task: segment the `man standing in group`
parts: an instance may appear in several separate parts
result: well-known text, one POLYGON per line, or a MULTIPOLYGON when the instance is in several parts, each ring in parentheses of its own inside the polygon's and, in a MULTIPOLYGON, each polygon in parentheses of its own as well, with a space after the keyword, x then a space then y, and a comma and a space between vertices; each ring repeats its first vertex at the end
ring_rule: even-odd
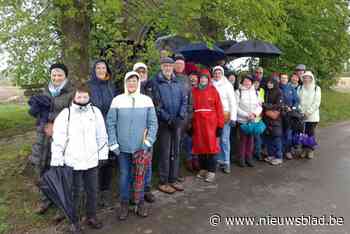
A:
POLYGON ((224 69, 220 66, 216 66, 213 70, 213 85, 217 90, 220 96, 224 111, 224 116, 225 124, 221 135, 220 142, 221 152, 218 156, 217 160, 219 165, 223 170, 227 174, 231 172, 230 167, 230 135, 231 127, 235 126, 237 118, 237 104, 235 96, 234 91, 231 84, 224 75, 224 69))
POLYGON ((303 79, 302 78, 302 75, 305 73, 306 67, 304 64, 300 64, 296 66, 295 71, 298 76, 299 76, 299 80, 303 79))
POLYGON ((161 59, 161 70, 152 81, 152 97, 156 109, 159 125, 158 137, 159 153, 159 167, 160 183, 158 187, 159 190, 165 193, 172 194, 178 191, 184 191, 183 185, 178 182, 179 162, 180 146, 182 131, 182 127, 187 117, 187 95, 183 83, 177 79, 174 73, 174 60, 168 57, 165 57, 161 59))
MULTIPOLYGON (((137 72, 140 75, 141 87, 140 89, 142 94, 147 95, 152 98, 151 92, 152 92, 151 82, 148 79, 148 70, 147 65, 141 62, 139 62, 133 65, 133 71, 137 72)), ((149 166, 145 175, 144 192, 144 197, 145 201, 151 203, 155 202, 155 196, 152 194, 151 189, 152 169, 152 161, 151 161, 149 166)), ((153 154, 153 150, 152 148, 152 152, 153 154)))

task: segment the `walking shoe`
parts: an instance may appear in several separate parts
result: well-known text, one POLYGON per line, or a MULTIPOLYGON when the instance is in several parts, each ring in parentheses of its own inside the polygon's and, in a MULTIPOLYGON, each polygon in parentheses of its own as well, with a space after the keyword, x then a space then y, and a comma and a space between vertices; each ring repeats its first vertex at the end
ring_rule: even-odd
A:
POLYGON ((273 164, 274 166, 277 165, 282 164, 283 160, 282 162, 282 159, 278 159, 276 158, 274 159, 270 162, 272 166, 273 164))
POLYGON ((239 161, 239 166, 242 167, 246 167, 246 165, 247 167, 246 162, 244 157, 241 157, 239 161))
POLYGON ((248 157, 246 161, 247 166, 250 167, 254 167, 254 163, 253 162, 252 157, 248 157))
POLYGON ((197 178, 204 179, 207 177, 208 171, 206 170, 200 170, 198 174, 197 173, 197 178))
POLYGON ((287 152, 285 155, 286 159, 290 160, 293 159, 293 156, 291 152, 287 152))
POLYGON ((127 219, 129 212, 129 203, 130 202, 126 201, 127 202, 123 201, 120 203, 120 207, 119 220, 123 221, 127 219))
POLYGON ((223 167, 223 172, 226 174, 230 174, 231 172, 230 166, 231 165, 227 164, 223 167))
POLYGON ((80 225, 78 224, 72 224, 69 229, 70 233, 73 234, 83 234, 83 232, 80 225))
POLYGON ((144 197, 145 201, 149 203, 154 203, 155 201, 155 196, 151 193, 153 192, 148 191, 150 192, 145 192, 144 197))
POLYGON ((200 169, 200 167, 199 162, 197 157, 196 159, 192 159, 192 169, 195 171, 199 171, 200 169))
POLYGON ((300 158, 305 158, 306 157, 308 153, 307 149, 303 149, 301 153, 300 154, 300 158))
POLYGON ((144 202, 140 202, 137 206, 137 209, 136 214, 140 217, 148 217, 148 209, 144 202))
POLYGON ((98 220, 96 219, 98 218, 89 218, 85 221, 86 225, 87 225, 92 228, 95 229, 101 229, 103 226, 102 222, 98 220))
POLYGON ((177 179, 177 181, 181 183, 185 181, 185 177, 181 176, 180 175, 177 179))
POLYGON ((208 172, 207 177, 206 176, 205 181, 209 183, 213 183, 215 180, 215 173, 211 172, 208 172))
POLYGON ((41 214, 39 215, 45 214, 50 207, 51 206, 51 202, 49 201, 41 201, 38 205, 34 212, 37 214, 41 214))
POLYGON ((170 186, 172 187, 177 191, 184 191, 184 188, 182 184, 178 182, 174 182, 176 183, 171 183, 170 186))
POLYGON ((169 185, 165 184, 161 185, 159 185, 158 188, 158 190, 164 193, 171 194, 175 193, 176 191, 176 189, 169 185))
POLYGON ((315 151, 311 150, 307 153, 307 158, 309 159, 313 159, 314 157, 314 152, 315 151))
POLYGON ((265 158, 264 161, 269 163, 275 159, 274 157, 270 156, 269 156, 265 158))

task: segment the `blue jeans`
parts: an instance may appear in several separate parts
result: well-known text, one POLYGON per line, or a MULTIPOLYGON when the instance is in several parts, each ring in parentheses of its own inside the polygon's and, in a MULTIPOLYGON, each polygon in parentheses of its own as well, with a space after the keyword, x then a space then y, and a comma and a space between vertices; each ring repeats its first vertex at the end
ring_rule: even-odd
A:
MULTIPOLYGON (((130 198, 130 188, 132 188, 133 184, 133 171, 132 154, 128 153, 121 152, 117 157, 117 159, 119 163, 120 174, 119 187, 121 202, 129 202, 130 198)), ((140 200, 143 201, 144 195, 144 191, 141 191, 141 196, 140 200)))
POLYGON ((217 156, 217 160, 219 164, 224 164, 230 166, 230 135, 231 127, 228 123, 226 124, 225 124, 223 129, 221 138, 220 139, 220 145, 221 151, 217 156))
POLYGON ((266 142, 268 152, 269 156, 275 157, 275 158, 279 159, 283 159, 282 146, 282 137, 279 137, 267 136, 265 140, 266 142))
POLYGON ((292 142, 292 130, 290 129, 286 129, 283 133, 282 143, 283 145, 283 152, 286 153, 291 152, 292 142))
POLYGON ((254 157, 259 160, 261 159, 261 154, 263 139, 262 140, 262 135, 255 135, 254 138, 254 157))

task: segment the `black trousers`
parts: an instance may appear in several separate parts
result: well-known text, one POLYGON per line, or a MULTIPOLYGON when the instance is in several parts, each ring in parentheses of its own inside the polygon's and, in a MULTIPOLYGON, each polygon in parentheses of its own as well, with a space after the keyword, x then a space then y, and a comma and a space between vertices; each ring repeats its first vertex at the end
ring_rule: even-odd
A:
POLYGON ((97 200, 97 192, 98 172, 98 168, 96 167, 86 170, 77 170, 73 171, 73 190, 74 212, 74 218, 73 222, 78 224, 79 218, 78 211, 82 192, 81 188, 84 188, 86 195, 86 212, 87 218, 96 218, 97 200))
POLYGON ((176 182, 179 174, 179 169, 180 157, 179 159, 180 151, 180 145, 182 132, 183 128, 180 125, 171 129, 166 123, 160 122, 159 127, 158 134, 159 132, 158 138, 159 152, 158 159, 158 163, 160 180, 160 184, 165 184, 172 183, 176 182))
MULTIPOLYGON (((305 134, 309 135, 307 136, 311 136, 315 137, 315 130, 317 126, 318 122, 305 122, 305 134)), ((303 147, 311 150, 315 150, 313 148, 309 147, 303 147)))
MULTIPOLYGON (((98 177, 99 183, 99 191, 103 191, 110 190, 111 186, 112 179, 113 165, 113 160, 108 160, 108 163, 104 164, 103 166, 99 167, 98 177)), ((111 158, 111 156, 114 156, 112 152, 109 152, 109 158, 111 158)))
POLYGON ((215 157, 215 155, 199 155, 199 159, 200 169, 209 171, 210 172, 215 173, 216 171, 216 167, 217 161, 215 157))

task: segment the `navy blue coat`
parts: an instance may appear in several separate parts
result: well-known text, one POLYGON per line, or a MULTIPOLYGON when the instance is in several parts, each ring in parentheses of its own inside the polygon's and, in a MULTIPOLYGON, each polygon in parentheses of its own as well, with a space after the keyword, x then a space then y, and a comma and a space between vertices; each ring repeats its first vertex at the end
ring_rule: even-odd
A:
POLYGON ((114 97, 117 96, 117 92, 116 87, 113 83, 112 80, 112 75, 107 63, 103 60, 99 60, 94 64, 91 78, 88 82, 89 87, 91 91, 91 100, 92 104, 100 109, 105 120, 108 112, 110 108, 111 103, 114 97), (98 62, 99 64, 100 62, 104 62, 105 63, 107 67, 107 71, 110 77, 110 79, 106 81, 102 80, 99 79, 96 75, 95 69, 98 62))
POLYGON ((287 85, 280 84, 280 88, 282 92, 282 94, 283 104, 288 106, 289 107, 293 107, 297 108, 299 103, 299 99, 296 90, 289 84, 285 84, 287 85))
POLYGON ((170 121, 185 120, 187 113, 187 107, 188 101, 187 92, 182 82, 177 79, 175 75, 168 81, 160 71, 155 78, 151 80, 152 84, 152 98, 156 109, 158 120, 167 123, 170 121))

